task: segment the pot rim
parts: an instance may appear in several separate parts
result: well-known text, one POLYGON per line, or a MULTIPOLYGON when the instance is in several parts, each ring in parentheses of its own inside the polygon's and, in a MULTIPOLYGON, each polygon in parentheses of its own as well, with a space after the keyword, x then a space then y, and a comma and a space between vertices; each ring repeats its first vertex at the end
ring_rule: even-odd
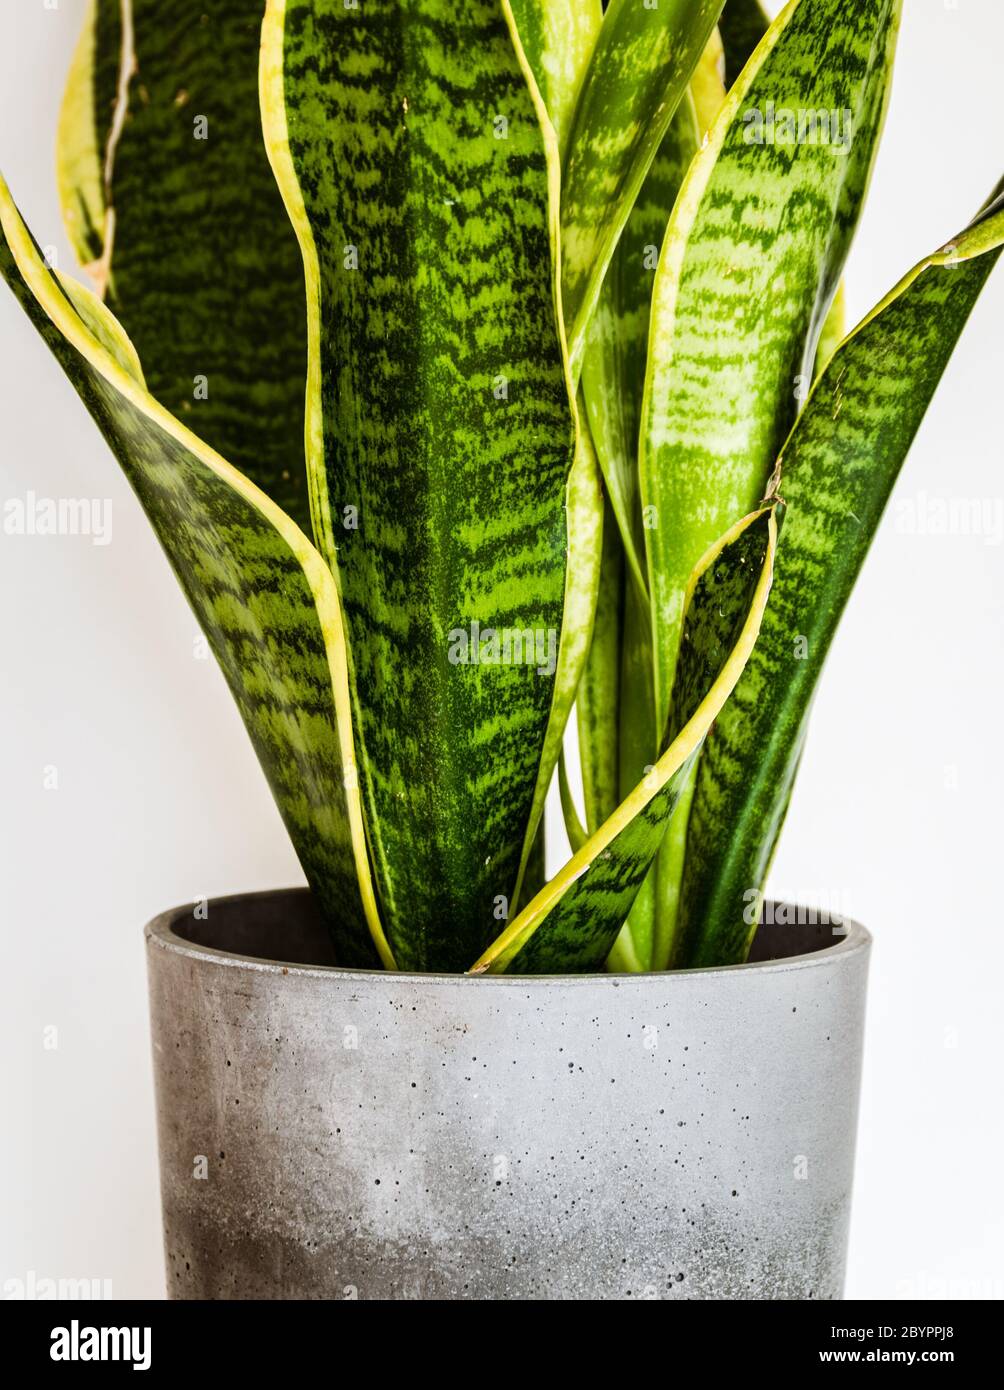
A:
MULTIPOLYGON (((430 984, 524 988, 537 984, 584 986, 605 980, 613 987, 640 987, 647 981, 695 977, 729 977, 754 971, 774 973, 825 967, 870 949, 873 937, 860 923, 844 917, 839 925, 842 930, 833 944, 797 955, 740 964, 632 974, 601 972, 560 975, 433 973, 382 970, 301 963, 257 957, 191 942, 174 932, 173 923, 192 914, 191 902, 163 911, 145 925, 143 934, 148 945, 208 964, 275 975, 353 980, 426 982, 430 984)), ((210 897, 209 903, 234 905, 259 899, 304 895, 309 891, 304 887, 286 887, 210 897)), ((800 912, 817 911, 783 904, 800 912)))

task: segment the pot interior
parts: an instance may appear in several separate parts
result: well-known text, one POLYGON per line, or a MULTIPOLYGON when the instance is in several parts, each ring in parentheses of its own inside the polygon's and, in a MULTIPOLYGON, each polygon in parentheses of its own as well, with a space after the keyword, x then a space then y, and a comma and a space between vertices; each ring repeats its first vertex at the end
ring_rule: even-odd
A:
MULTIPOLYGON (((333 946, 307 889, 290 889, 213 899, 207 917, 194 919, 190 909, 180 910, 170 925, 175 936, 191 944, 243 956, 298 965, 334 967, 338 965, 333 946)), ((764 962, 807 954, 840 944, 847 930, 826 920, 822 912, 768 901, 751 950, 750 962, 764 962)))

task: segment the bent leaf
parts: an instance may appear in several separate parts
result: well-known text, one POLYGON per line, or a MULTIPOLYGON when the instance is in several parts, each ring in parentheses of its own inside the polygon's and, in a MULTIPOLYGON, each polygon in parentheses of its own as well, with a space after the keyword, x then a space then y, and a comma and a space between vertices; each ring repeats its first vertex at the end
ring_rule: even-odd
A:
POLYGON ((702 756, 690 822, 679 939, 673 963, 679 966, 720 965, 745 960, 757 917, 756 906, 783 816, 799 756, 809 704, 832 638, 897 476, 959 336, 1004 243, 1004 198, 998 196, 964 234, 916 266, 855 330, 831 358, 780 455, 776 485, 786 502, 786 518, 778 553, 774 585, 757 647, 702 756))
POLYGON ((724 0, 666 0, 651 8, 640 0, 611 0, 580 92, 569 138, 562 197, 562 291, 573 378, 577 378, 586 344, 586 334, 607 268, 634 202, 718 18, 724 0))
MULTIPOLYGON (((568 776, 566 759, 562 751, 558 766, 560 803, 566 831, 573 852, 577 851, 588 840, 588 832, 581 822, 568 776)), ((533 892, 533 897, 543 887, 546 880, 546 876, 533 892)))
POLYGON ((606 960, 661 841, 665 825, 700 746, 735 685, 755 643, 770 586, 777 527, 773 505, 744 519, 713 548, 695 575, 665 751, 647 777, 471 968, 473 972, 574 973, 599 969, 606 960))
POLYGON ((356 780, 344 638, 337 591, 327 566, 303 533, 267 496, 175 419, 144 389, 135 350, 108 309, 80 286, 67 285, 69 298, 45 264, 0 179, 0 271, 82 399, 121 464, 161 542, 230 686, 320 909, 332 931, 340 961, 371 966, 379 956, 392 967, 375 906, 356 780))
MULTIPOLYGON (((650 527, 646 534, 655 649, 655 705, 658 721, 664 720, 674 679, 687 576, 711 540, 762 497, 776 457, 810 381, 819 330, 834 294, 869 179, 887 99, 901 0, 790 0, 733 86, 702 150, 692 164, 667 230, 654 291, 639 463, 641 491, 650 527)), ((685 795, 659 861, 657 901, 657 966, 672 955, 689 808, 685 795)))
POLYGON ((834 293, 865 191, 886 102, 901 0, 791 0, 730 92, 706 144, 692 164, 667 230, 654 291, 640 458, 641 495, 655 522, 648 536, 649 577, 656 634, 656 711, 665 720, 673 679, 687 577, 711 541, 762 496, 780 446, 795 418, 797 377, 811 370, 815 333, 834 293), (839 112, 851 144, 803 140, 768 120, 778 110, 839 112))
POLYGON ((261 97, 266 144, 304 256, 308 309, 307 454, 318 546, 338 576, 350 640, 352 688, 369 837, 387 934, 402 968, 460 969, 492 938, 497 898, 512 900, 552 703, 565 587, 565 494, 575 430, 554 304, 545 141, 501 8, 488 0, 377 0, 347 11, 341 0, 270 0, 262 35, 261 97))

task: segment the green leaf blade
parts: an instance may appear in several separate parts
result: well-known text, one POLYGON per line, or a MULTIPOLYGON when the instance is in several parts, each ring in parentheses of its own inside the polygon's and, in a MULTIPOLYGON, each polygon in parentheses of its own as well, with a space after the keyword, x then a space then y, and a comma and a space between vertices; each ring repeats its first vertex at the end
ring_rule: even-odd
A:
POLYGON ((693 596, 687 610, 687 628, 665 751, 646 778, 472 967, 473 972, 578 973, 600 969, 610 954, 662 840, 666 826, 707 733, 735 685, 755 642, 770 585, 777 530, 773 506, 745 518, 712 549, 694 576, 693 596))
POLYGON ((133 347, 105 306, 78 285, 68 297, 46 266, 0 179, 0 273, 59 362, 116 455, 147 514, 229 684, 342 963, 355 965, 394 964, 382 933, 370 879, 355 770, 342 621, 333 578, 307 538, 264 494, 187 430, 144 390, 133 347))
POLYGON ((996 210, 977 220, 964 235, 916 268, 842 344, 819 379, 780 457, 778 489, 787 502, 773 589, 756 650, 704 750, 691 817, 676 966, 727 964, 744 960, 755 928, 760 894, 787 805, 802 746, 810 702, 838 622, 856 580, 893 485, 960 334, 1004 243, 1004 211, 996 210))
POLYGON ((723 0, 662 0, 661 6, 649 7, 641 0, 611 0, 579 95, 569 140, 562 195, 562 294, 573 377, 580 371, 588 327, 613 253, 636 198, 721 11, 723 0))
POLYGON ((695 160, 671 220, 656 277, 640 457, 642 497, 656 521, 647 538, 656 641, 657 715, 665 719, 672 684, 687 576, 712 539, 761 498, 780 447, 795 417, 798 385, 815 330, 832 297, 866 187, 887 97, 890 66, 898 26, 899 0, 794 0, 782 14, 727 99, 707 145, 695 160), (851 111, 851 143, 778 143, 765 124, 770 110, 804 110, 851 111))
POLYGON ((417 969, 461 969, 497 930, 496 901, 513 898, 553 696, 565 592, 566 490, 574 438, 574 422, 554 303, 548 169, 539 120, 500 7, 481 0, 404 0, 347 11, 340 0, 273 0, 266 16, 262 79, 265 138, 305 256, 309 321, 308 462, 320 545, 338 576, 350 636, 353 688, 369 833, 386 927, 400 965, 417 969), (515 635, 508 659, 480 639, 488 633, 515 635))
POLYGON ((556 133, 559 152, 564 154, 583 74, 592 55, 603 18, 602 0, 509 0, 512 16, 542 99, 556 133))
MULTIPOLYGON (((303 442, 307 338, 303 272, 299 249, 264 150, 258 101, 258 61, 263 2, 161 0, 98 0, 80 44, 92 43, 93 123, 89 128, 80 91, 85 74, 77 64, 71 77, 61 131, 61 196, 72 231, 93 201, 94 160, 99 160, 105 215, 93 271, 100 290, 138 349, 151 394, 247 475, 308 533, 310 517, 303 442)), ((82 250, 96 251, 93 228, 82 250)))

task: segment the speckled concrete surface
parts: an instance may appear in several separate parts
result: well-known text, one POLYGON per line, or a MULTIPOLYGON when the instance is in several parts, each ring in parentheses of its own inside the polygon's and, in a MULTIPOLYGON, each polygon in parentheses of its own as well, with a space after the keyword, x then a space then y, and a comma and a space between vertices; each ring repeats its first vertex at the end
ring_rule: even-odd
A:
POLYGON ((513 978, 425 977, 336 970, 304 893, 293 891, 212 902, 207 920, 194 921, 189 908, 164 915, 147 929, 169 1296, 183 1298, 464 1299, 829 1299, 841 1297, 850 1197, 869 937, 852 923, 841 937, 824 928, 774 929, 773 949, 812 953, 739 968, 641 977, 513 978), (225 953, 199 943, 308 961, 303 967, 225 953))

